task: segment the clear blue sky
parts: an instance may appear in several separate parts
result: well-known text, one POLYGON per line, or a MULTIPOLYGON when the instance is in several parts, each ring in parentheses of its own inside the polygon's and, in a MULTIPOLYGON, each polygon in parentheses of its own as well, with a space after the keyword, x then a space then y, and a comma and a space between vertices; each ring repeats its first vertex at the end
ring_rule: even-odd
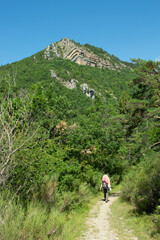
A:
POLYGON ((82 44, 88 43, 95 46, 103 48, 106 51, 120 58, 121 60, 130 61, 130 58, 141 58, 147 60, 153 60, 160 59, 160 0, 78 0, 4 0, 0 2, 0 65, 2 65, 23 59, 45 48, 50 44, 63 38, 68 37, 73 40, 82 44))

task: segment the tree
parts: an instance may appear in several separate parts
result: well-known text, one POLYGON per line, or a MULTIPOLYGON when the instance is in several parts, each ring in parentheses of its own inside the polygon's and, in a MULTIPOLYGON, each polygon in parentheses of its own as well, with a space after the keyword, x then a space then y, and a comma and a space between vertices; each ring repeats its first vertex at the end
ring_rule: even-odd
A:
POLYGON ((25 144, 33 138, 36 133, 38 129, 38 128, 33 127, 31 123, 28 120, 29 116, 29 112, 27 108, 27 103, 28 101, 27 96, 19 97, 21 96, 16 96, 16 93, 14 93, 14 98, 11 93, 12 92, 12 88, 14 87, 10 80, 11 79, 5 79, 9 81, 11 82, 8 84, 8 90, 6 95, 5 93, 4 99, 1 103, 0 108, 0 184, 5 184, 8 179, 11 171, 15 171, 12 168, 12 164, 15 160, 15 154, 21 149, 22 149, 25 144))
POLYGON ((144 61, 139 59, 135 61, 137 66, 135 69, 136 76, 133 80, 131 86, 133 90, 132 94, 131 99, 127 100, 125 106, 125 117, 124 126, 127 130, 126 137, 126 145, 128 149, 130 158, 132 159, 132 163, 140 162, 140 157, 147 151, 152 148, 158 149, 160 145, 159 138, 160 131, 159 127, 160 113, 160 63, 151 61, 144 61))

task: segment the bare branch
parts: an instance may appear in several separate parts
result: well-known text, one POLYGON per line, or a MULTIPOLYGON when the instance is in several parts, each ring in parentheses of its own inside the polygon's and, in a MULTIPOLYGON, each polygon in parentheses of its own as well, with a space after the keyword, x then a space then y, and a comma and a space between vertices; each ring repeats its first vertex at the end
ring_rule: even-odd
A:
POLYGON ((39 126, 32 135, 31 137, 30 137, 22 144, 16 149, 11 153, 13 154, 25 145, 30 139, 34 137, 34 136, 37 132, 39 128, 39 126))
POLYGON ((156 119, 160 119, 160 117, 156 116, 153 117, 156 119))
POLYGON ((156 146, 160 144, 160 142, 156 142, 158 143, 154 143, 150 148, 151 149, 156 146))
POLYGON ((24 144, 22 144, 17 148, 11 152, 9 151, 6 162, 5 163, 2 168, 1 173, 0 171, 0 175, 3 175, 4 172, 7 167, 7 166, 10 161, 11 154, 12 155, 15 153, 21 148, 31 139, 32 139, 38 130, 38 127, 33 134, 25 141, 22 143, 24 144))

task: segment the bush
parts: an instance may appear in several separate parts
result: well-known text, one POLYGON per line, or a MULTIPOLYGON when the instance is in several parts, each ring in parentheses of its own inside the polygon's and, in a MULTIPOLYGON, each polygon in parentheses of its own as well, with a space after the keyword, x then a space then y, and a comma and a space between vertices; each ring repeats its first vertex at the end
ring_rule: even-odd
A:
POLYGON ((44 203, 45 203, 50 206, 52 206, 56 203, 57 197, 56 186, 57 188, 58 182, 57 184, 58 175, 54 174, 56 175, 48 176, 48 175, 44 177, 44 180, 42 185, 41 186, 40 196, 39 196, 41 201, 44 203))
POLYGON ((90 196, 90 190, 87 185, 87 183, 84 183, 80 185, 78 192, 78 203, 80 204, 89 200, 90 196))
POLYGON ((64 192, 63 197, 62 195, 63 199, 61 203, 60 212, 71 210, 77 207, 83 203, 88 201, 90 198, 90 187, 89 189, 86 183, 81 183, 83 184, 80 184, 78 191, 68 192, 64 192))
POLYGON ((132 193, 135 186, 135 177, 137 170, 136 168, 133 168, 125 177, 123 181, 122 187, 121 198, 126 201, 131 201, 132 193))
POLYGON ((154 211, 156 207, 159 203, 160 195, 160 164, 159 157, 157 153, 152 153, 145 157, 143 162, 135 168, 125 177, 123 185, 122 193, 121 197, 125 200, 127 200, 131 201, 139 212, 145 212, 150 213, 154 211))
POLYGON ((158 205, 155 212, 153 221, 154 221, 156 228, 157 232, 160 233, 160 205, 158 205))
POLYGON ((99 188, 101 184, 102 174, 100 172, 96 171, 90 166, 86 165, 84 168, 83 172, 81 176, 82 179, 86 182, 87 182, 89 188, 90 187, 92 191, 92 192, 97 193, 99 190, 99 188))

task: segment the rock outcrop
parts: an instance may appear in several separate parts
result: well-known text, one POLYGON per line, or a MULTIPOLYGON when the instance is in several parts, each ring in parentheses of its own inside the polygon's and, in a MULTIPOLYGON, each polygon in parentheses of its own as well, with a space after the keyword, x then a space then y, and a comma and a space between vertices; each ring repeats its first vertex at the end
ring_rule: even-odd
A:
POLYGON ((69 89, 73 89, 76 88, 76 84, 78 83, 78 80, 74 79, 68 80, 70 81, 65 81, 57 76, 55 72, 53 71, 55 70, 50 70, 51 74, 52 77, 55 78, 61 82, 61 84, 69 89))
POLYGON ((95 99, 95 91, 94 90, 89 88, 87 84, 81 84, 80 87, 84 94, 92 99, 95 99))
MULTIPOLYGON (((74 79, 68 80, 70 81, 65 81, 57 76, 55 72, 53 71, 55 70, 50 70, 51 74, 52 77, 60 81, 62 85, 69 89, 73 89, 77 87, 78 80, 74 79)), ((88 86, 88 84, 81 84, 80 87, 84 94, 92 99, 95 99, 95 93, 94 89, 90 89, 88 86)))
POLYGON ((86 65, 94 67, 103 68, 107 68, 115 70, 116 69, 120 69, 125 66, 123 63, 119 62, 119 64, 115 63, 114 65, 109 54, 105 53, 103 58, 95 54, 89 49, 86 46, 78 44, 68 38, 65 38, 60 41, 55 43, 53 43, 45 49, 44 56, 45 58, 49 60, 53 58, 54 57, 60 57, 66 59, 68 59, 77 63, 78 64, 82 65, 86 65))

